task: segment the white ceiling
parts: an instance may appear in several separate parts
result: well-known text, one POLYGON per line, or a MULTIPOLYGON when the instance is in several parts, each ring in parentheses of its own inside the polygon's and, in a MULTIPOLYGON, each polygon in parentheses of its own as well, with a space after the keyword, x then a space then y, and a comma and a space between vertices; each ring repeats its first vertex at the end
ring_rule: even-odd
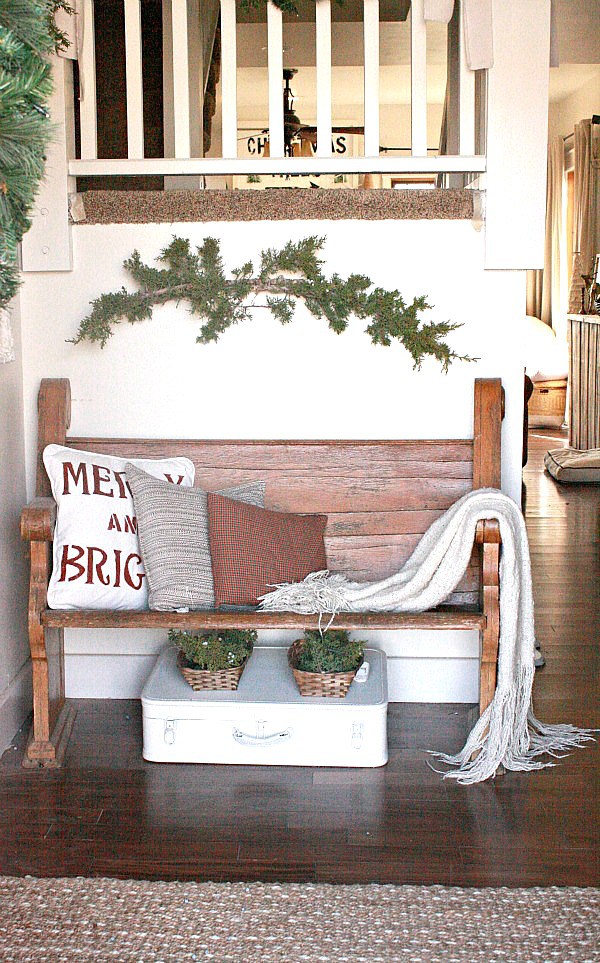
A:
POLYGON ((559 56, 561 64, 600 64, 600 0, 555 0, 556 24, 559 56))
POLYGON ((550 92, 549 99, 551 104, 559 102, 570 96, 591 82, 596 81, 598 94, 598 109, 600 113, 600 64, 572 64, 566 63, 550 70, 550 92))
POLYGON ((555 0, 557 42, 560 66, 550 70, 550 104, 555 105, 576 93, 584 87, 595 81, 597 85, 598 108, 600 112, 600 0, 555 0))

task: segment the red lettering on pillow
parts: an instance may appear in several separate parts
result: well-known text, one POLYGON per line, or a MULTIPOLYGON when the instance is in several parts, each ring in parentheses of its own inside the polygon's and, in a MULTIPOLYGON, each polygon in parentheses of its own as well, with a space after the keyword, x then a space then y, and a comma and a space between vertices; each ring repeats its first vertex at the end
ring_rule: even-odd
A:
POLYGON ((136 516, 131 517, 131 516, 126 515, 124 521, 124 529, 125 533, 137 534, 138 529, 136 516))
POLYGON ((86 548, 76 545, 64 545, 62 552, 59 582, 71 582, 85 576, 86 584, 95 584, 100 583, 106 587, 112 584, 116 587, 120 587, 123 579, 128 586, 136 591, 141 589, 146 574, 141 570, 142 558, 136 553, 129 554, 122 566, 122 549, 113 549, 115 570, 109 572, 110 567, 108 563, 109 556, 102 548, 91 546, 86 548), (80 559, 87 555, 86 564, 81 564, 80 559), (67 575, 68 569, 74 569, 73 574, 67 575))
POLYGON ((123 479, 125 472, 123 471, 114 471, 114 476, 118 486, 119 492, 118 497, 124 499, 128 498, 131 494, 131 490, 127 481, 123 479))
POLYGON ((84 549, 79 546, 73 546, 65 545, 63 547, 60 572, 60 582, 73 581, 80 577, 85 573, 85 566, 78 563, 84 554, 84 549), (67 578, 67 566, 72 566, 77 570, 75 574, 67 578), (76 553, 74 557, 69 558, 69 548, 74 549, 76 553))
POLYGON ((117 514, 113 513, 110 517, 108 528, 107 530, 110 531, 114 529, 121 533, 122 530, 117 514))
POLYGON ((116 513, 111 514, 108 526, 107 531, 115 530, 119 532, 130 533, 135 535, 138 531, 138 525, 136 516, 125 515, 122 523, 116 513))
POLYGON ((86 584, 92 584, 97 581, 104 585, 110 585, 110 579, 104 574, 103 570, 108 558, 107 553, 102 549, 97 547, 89 546, 87 550, 88 554, 87 565, 87 573, 86 584), (101 561, 94 563, 94 553, 98 553, 101 561), (94 573, 97 577, 94 581, 94 573))
MULTIPOLYGON (((93 479, 93 494, 108 497, 118 497, 122 499, 129 499, 130 491, 128 484, 124 479, 125 471, 116 472, 105 466, 80 462, 76 467, 72 462, 66 461, 63 464, 63 494, 68 495, 72 493, 72 486, 80 487, 79 494, 90 495, 88 470, 91 466, 93 479), (118 494, 110 484, 112 477, 117 482, 118 494), (110 486, 107 490, 103 490, 102 486, 110 486)), ((183 481, 183 476, 179 477, 178 485, 183 481)))
POLYGON ((111 475, 114 474, 111 470, 104 466, 93 464, 92 467, 94 483, 94 487, 93 494, 114 498, 114 489, 111 487, 109 491, 104 491, 100 488, 102 484, 109 484, 111 479, 111 475))
POLYGON ((127 584, 135 590, 139 590, 142 585, 142 581, 145 576, 143 571, 136 573, 135 580, 130 570, 130 563, 135 559, 141 566, 142 560, 138 554, 130 554, 126 560, 124 570, 124 577, 127 584))
POLYGON ((165 478, 170 482, 177 485, 181 485, 184 479, 184 475, 179 475, 177 481, 175 481, 170 473, 165 473, 165 478))
POLYGON ((90 495, 87 474, 87 463, 81 462, 75 470, 73 463, 64 461, 63 464, 63 495, 71 494, 69 483, 69 475, 76 486, 81 479, 83 483, 82 490, 82 494, 86 495, 90 495))

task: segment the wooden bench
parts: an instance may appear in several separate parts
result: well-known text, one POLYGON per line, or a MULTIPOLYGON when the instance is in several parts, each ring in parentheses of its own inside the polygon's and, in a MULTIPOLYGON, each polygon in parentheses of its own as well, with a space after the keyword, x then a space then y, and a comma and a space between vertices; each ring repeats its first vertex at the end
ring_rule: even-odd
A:
MULTIPOLYGON (((315 627, 318 618, 285 613, 198 611, 184 613, 151 611, 53 610, 46 605, 56 507, 41 457, 46 444, 55 443, 90 451, 130 457, 159 457, 184 454, 196 464, 196 484, 212 491, 255 479, 266 479, 265 506, 273 510, 328 514, 326 542, 330 567, 358 580, 381 579, 398 570, 429 525, 460 496, 479 487, 500 487, 500 445, 503 393, 499 378, 475 380, 473 439, 365 441, 242 441, 123 439, 68 436, 70 417, 70 384, 66 379, 43 379, 38 398, 38 437, 36 497, 22 512, 21 531, 30 546, 29 636, 33 669, 33 724, 25 765, 59 766, 75 713, 64 696, 64 628, 161 628, 197 629, 230 626, 277 629, 315 627)), ((500 535, 496 520, 479 522, 471 563, 457 591, 438 609, 420 614, 358 613, 336 615, 335 625, 349 629, 477 629, 480 634, 480 712, 490 703, 495 688, 499 627, 499 574, 500 535)))

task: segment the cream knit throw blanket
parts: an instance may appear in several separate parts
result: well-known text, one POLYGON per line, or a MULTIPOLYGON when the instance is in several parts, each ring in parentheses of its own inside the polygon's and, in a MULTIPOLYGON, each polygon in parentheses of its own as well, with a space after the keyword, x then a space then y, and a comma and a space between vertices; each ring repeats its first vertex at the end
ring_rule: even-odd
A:
POLYGON ((443 602, 458 585, 470 561, 477 522, 481 519, 498 519, 502 541, 500 571, 500 637, 497 685, 493 701, 474 726, 462 750, 454 756, 435 753, 445 764, 455 767, 444 774, 462 783, 475 783, 493 776, 501 764, 508 770, 531 770, 554 764, 539 758, 543 754, 555 756, 592 738, 591 731, 564 724, 544 725, 535 718, 531 704, 535 643, 531 571, 527 537, 523 515, 515 503, 497 489, 480 489, 462 497, 428 529, 411 556, 397 574, 378 582, 366 583, 351 582, 342 575, 320 572, 309 575, 303 582, 278 586, 260 600, 262 610, 291 611, 303 614, 320 614, 344 611, 425 611, 443 602))

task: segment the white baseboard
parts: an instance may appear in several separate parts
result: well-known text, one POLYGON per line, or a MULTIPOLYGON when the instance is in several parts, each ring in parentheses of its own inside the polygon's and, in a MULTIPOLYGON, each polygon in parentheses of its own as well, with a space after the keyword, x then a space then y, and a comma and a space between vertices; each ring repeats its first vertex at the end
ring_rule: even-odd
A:
MULTIPOLYGON (((387 665, 389 702, 407 702, 472 703, 478 701, 478 660, 474 658, 447 658, 431 657, 425 658, 389 657, 387 665)), ((94 655, 76 653, 65 655, 66 696, 81 698, 138 698, 155 662, 156 655, 94 655)))
POLYGON ((65 686, 66 696, 70 698, 92 698, 133 699, 140 698, 142 689, 156 661, 156 655, 99 655, 65 654, 65 686))
POLYGON ((26 719, 32 709, 32 687, 31 662, 28 660, 8 687, 0 696, 0 748, 2 752, 9 747, 15 735, 26 719))
POLYGON ((387 666, 389 702, 444 703, 475 703, 479 701, 479 660, 470 658, 388 658, 387 666))

